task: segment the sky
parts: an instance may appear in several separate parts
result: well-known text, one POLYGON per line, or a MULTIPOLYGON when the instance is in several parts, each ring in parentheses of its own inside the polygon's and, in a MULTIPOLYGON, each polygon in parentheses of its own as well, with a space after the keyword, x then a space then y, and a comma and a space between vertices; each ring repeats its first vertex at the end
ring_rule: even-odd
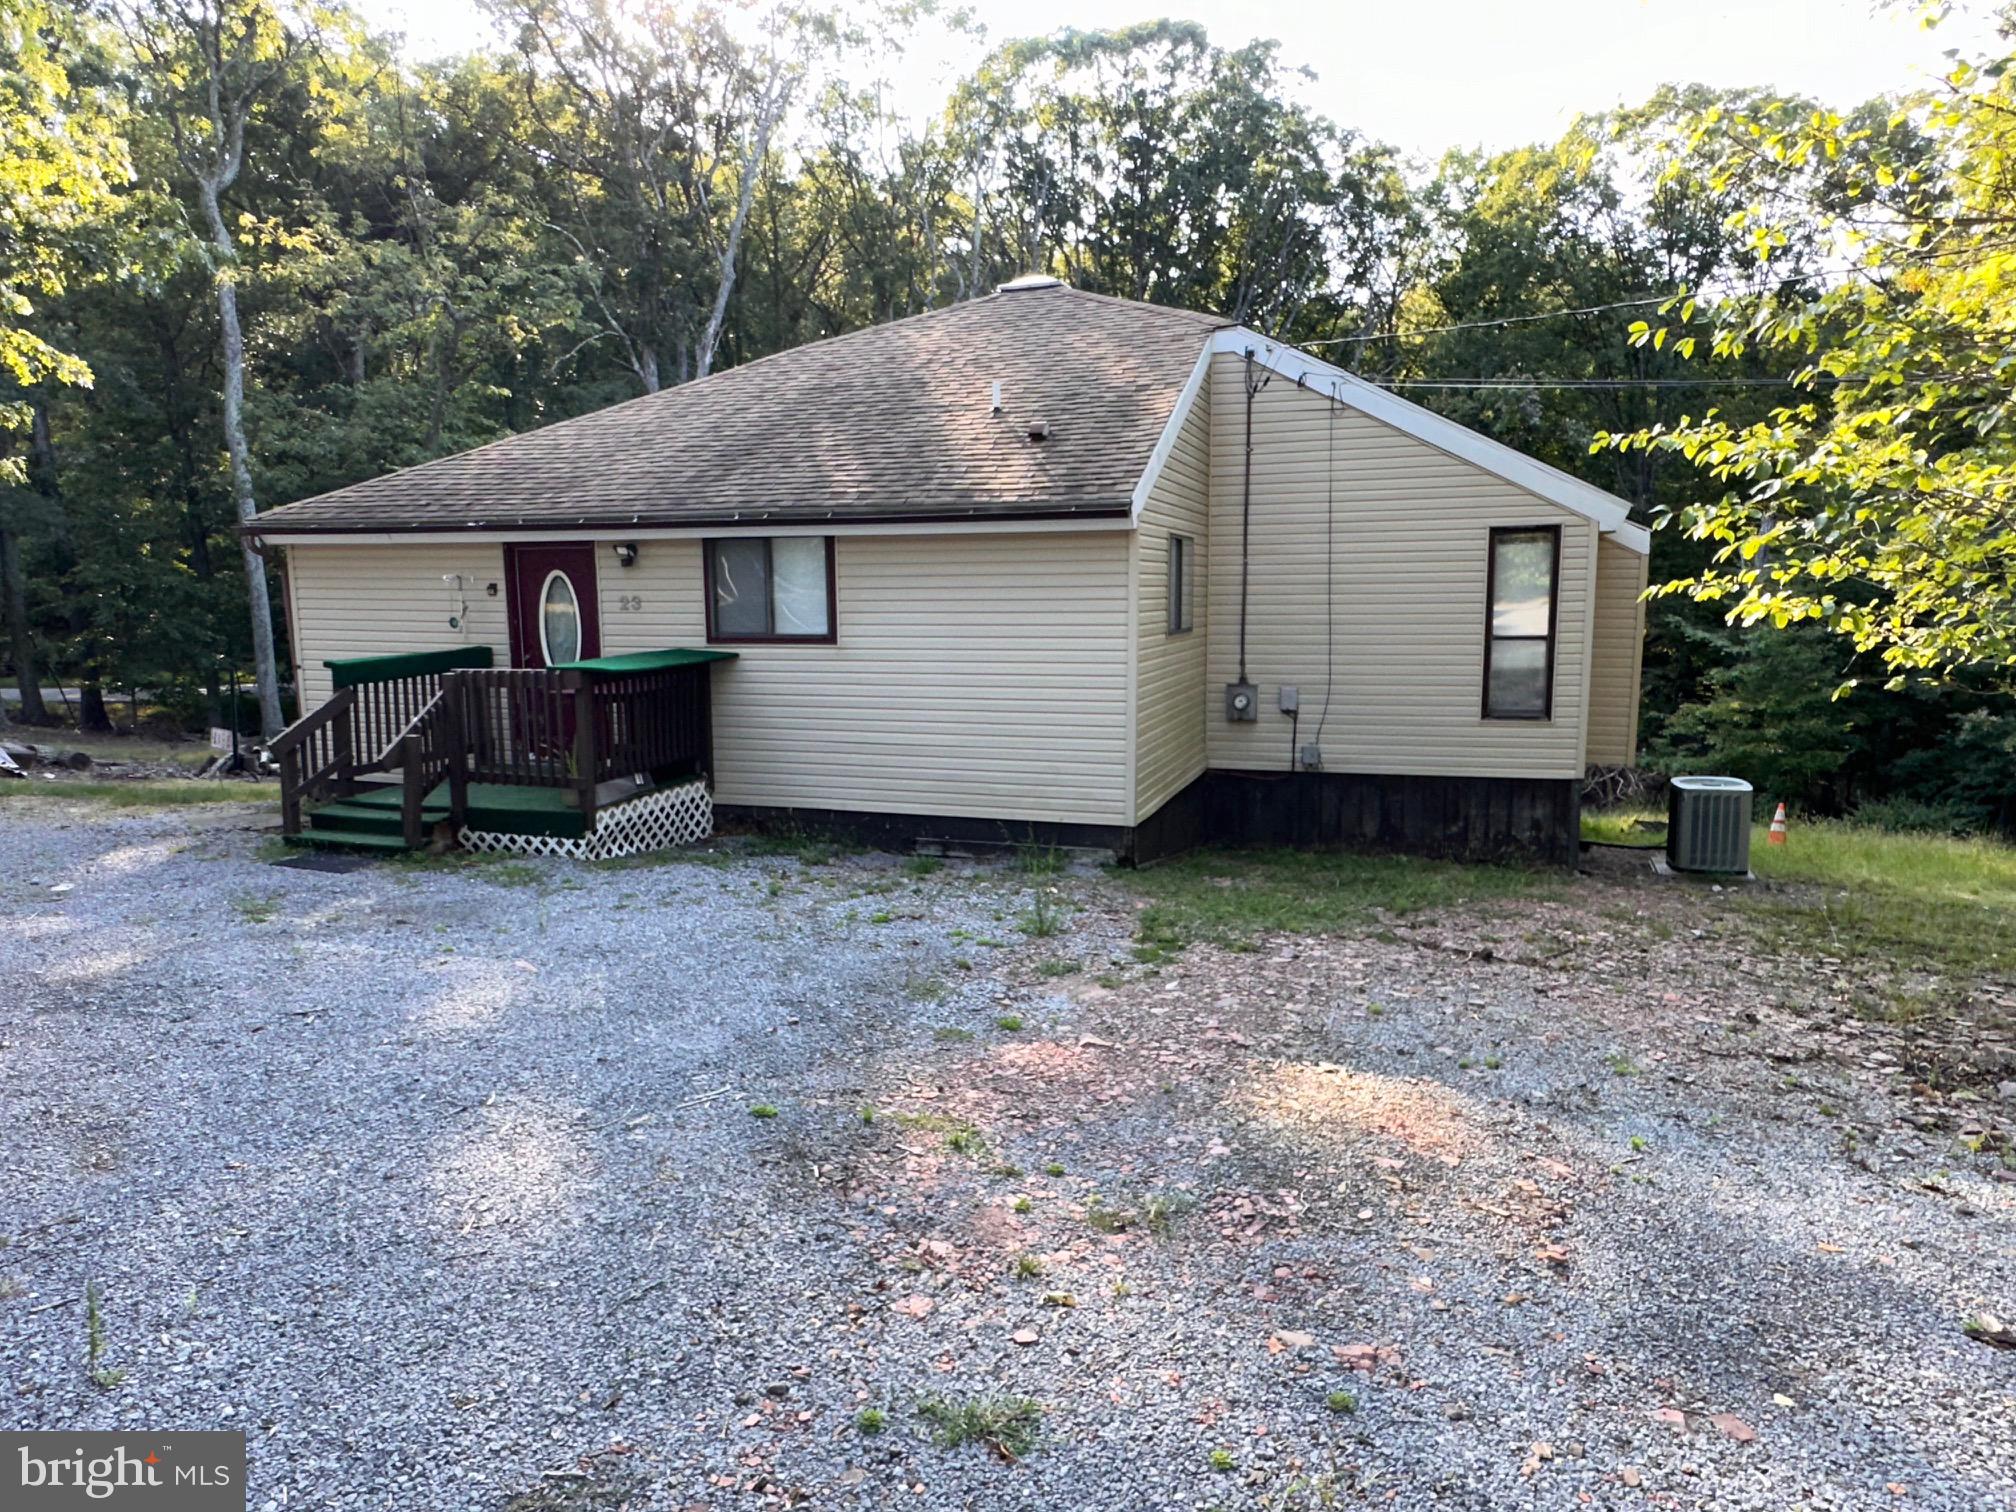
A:
MULTIPOLYGON (((1337 122, 1429 162, 1452 146, 1505 148, 1558 137, 1579 113, 1639 103, 1663 82, 1703 82, 1720 86, 1766 84, 1843 106, 1918 83, 1940 71, 1946 48, 1972 49, 1991 35, 1980 15, 1954 19, 1928 35, 1912 20, 1909 6, 1872 10, 1872 0, 1410 0, 1081 0, 969 0, 987 40, 933 32, 912 48, 892 80, 901 109, 919 115, 930 113, 991 44, 1066 27, 1103 28, 1169 15, 1200 22, 1218 43, 1234 47, 1259 36, 1281 41, 1284 60, 1313 69, 1317 80, 1299 87, 1304 100, 1337 122)), ((471 0, 362 0, 361 8, 376 24, 405 32, 414 52, 429 56, 466 48, 485 28, 471 0)))

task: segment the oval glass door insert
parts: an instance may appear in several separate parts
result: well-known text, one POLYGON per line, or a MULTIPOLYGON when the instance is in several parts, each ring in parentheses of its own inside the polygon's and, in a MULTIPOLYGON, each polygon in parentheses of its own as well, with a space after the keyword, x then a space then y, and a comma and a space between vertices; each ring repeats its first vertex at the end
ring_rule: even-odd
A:
POLYGON ((575 661, 580 658, 581 638, 580 610, 573 585, 564 572, 556 570, 549 574, 542 591, 540 629, 543 656, 548 666, 575 661))

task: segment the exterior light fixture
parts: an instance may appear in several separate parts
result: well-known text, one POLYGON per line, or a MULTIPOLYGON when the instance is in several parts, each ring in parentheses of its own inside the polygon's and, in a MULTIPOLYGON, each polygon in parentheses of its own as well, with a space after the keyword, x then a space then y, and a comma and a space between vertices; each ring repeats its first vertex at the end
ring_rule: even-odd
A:
POLYGON ((638 546, 633 542, 615 543, 612 549, 617 560, 622 567, 628 568, 634 565, 638 556, 638 546))

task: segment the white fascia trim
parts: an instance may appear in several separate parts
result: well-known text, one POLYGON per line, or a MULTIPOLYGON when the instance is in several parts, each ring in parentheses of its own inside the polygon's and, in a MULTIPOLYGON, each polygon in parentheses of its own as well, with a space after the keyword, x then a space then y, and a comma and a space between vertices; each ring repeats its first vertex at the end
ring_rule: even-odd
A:
POLYGON ((1649 533, 1630 522, 1624 500, 1305 353, 1241 326, 1215 333, 1209 351, 1243 357, 1248 351, 1265 367, 1300 384, 1317 383, 1317 392, 1332 394, 1337 401, 1593 522, 1603 531, 1636 552, 1649 552, 1649 533))
POLYGON ((1207 340, 1178 399, 1167 424, 1132 495, 1131 519, 1137 526, 1146 503, 1155 488, 1207 379, 1212 357, 1217 349, 1216 342, 1207 340))
POLYGON ((576 542, 630 542, 675 539, 709 539, 737 536, 792 537, 957 535, 1023 533, 1125 533, 1133 527, 1126 517, 1117 514, 1100 518, 1061 517, 1047 520, 857 523, 784 523, 607 529, 486 530, 472 528, 454 531, 340 532, 275 531, 258 535, 263 544, 289 546, 490 544, 576 542))

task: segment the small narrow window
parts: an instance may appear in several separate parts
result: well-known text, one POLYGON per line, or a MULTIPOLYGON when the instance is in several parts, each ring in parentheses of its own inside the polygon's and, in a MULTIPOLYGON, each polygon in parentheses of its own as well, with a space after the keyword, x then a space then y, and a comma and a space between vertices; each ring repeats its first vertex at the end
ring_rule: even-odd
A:
POLYGON ((1554 665, 1560 536, 1558 527, 1493 528, 1490 538, 1483 714, 1485 718, 1549 720, 1554 665))
POLYGON ((1191 631, 1194 625, 1193 538, 1171 534, 1168 545, 1168 632, 1174 634, 1191 631))
POLYGON ((704 550, 708 597, 708 639, 712 642, 763 641, 829 642, 834 640, 834 554, 832 537, 757 537, 706 541, 704 550))

